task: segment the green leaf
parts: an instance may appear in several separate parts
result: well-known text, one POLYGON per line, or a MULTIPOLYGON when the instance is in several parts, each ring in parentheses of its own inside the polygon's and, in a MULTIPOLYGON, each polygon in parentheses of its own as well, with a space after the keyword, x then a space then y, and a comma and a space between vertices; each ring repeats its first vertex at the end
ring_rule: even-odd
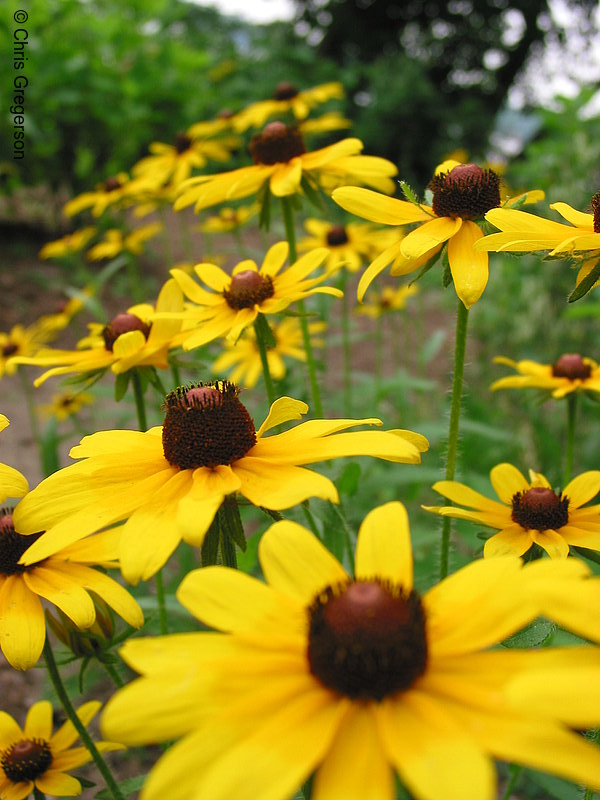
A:
POLYGON ((123 373, 119 373, 116 377, 115 382, 115 401, 120 402, 126 394, 128 387, 130 379, 130 375, 129 371, 123 373))
POLYGON ((402 191, 407 200, 413 204, 420 207, 420 203, 417 195, 410 185, 404 180, 400 180, 399 183, 402 191))
POLYGON ((537 647, 544 643, 554 633, 556 626, 553 621, 545 619, 538 619, 522 630, 513 635, 503 642, 504 646, 511 648, 532 648, 537 647))
POLYGON ((259 335, 267 348, 275 348, 277 343, 268 321, 264 314, 259 313, 255 321, 255 326, 257 337, 259 335))
POLYGON ((342 472, 340 477, 337 481, 337 486, 340 493, 350 496, 354 495, 358 488, 362 471, 360 464, 353 462, 346 465, 342 472))
POLYGON ((568 302, 571 303, 576 301, 585 296, 593 287, 600 278, 600 258, 588 275, 584 278, 568 297, 568 302))

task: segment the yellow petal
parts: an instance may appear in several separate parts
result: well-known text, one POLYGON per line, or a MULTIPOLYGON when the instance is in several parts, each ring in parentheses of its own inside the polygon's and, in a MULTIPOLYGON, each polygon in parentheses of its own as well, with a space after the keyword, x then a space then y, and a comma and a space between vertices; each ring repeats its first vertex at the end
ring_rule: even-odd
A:
POLYGON ((357 298, 359 302, 362 302, 365 294, 372 281, 390 264, 400 256, 401 248, 401 239, 383 251, 367 268, 360 279, 357 290, 357 298))
POLYGON ((490 479, 493 487, 500 500, 512 507, 512 501, 513 497, 516 493, 528 490, 530 486, 528 482, 520 471, 512 465, 507 463, 503 463, 494 467, 490 473, 490 479))
POLYGON ((51 558, 27 572, 23 572, 23 580, 30 590, 58 607, 81 628, 88 628, 93 624, 96 614, 93 602, 89 595, 76 579, 78 569, 90 569, 74 564, 72 570, 70 564, 51 558))
POLYGON ((356 548, 356 578, 360 580, 368 580, 376 577, 390 580, 393 584, 401 586, 410 591, 413 585, 413 574, 412 551, 408 518, 405 507, 399 502, 391 502, 370 511, 364 519, 359 530, 356 548))
POLYGON ((231 285, 231 277, 217 265, 210 263, 200 263, 195 266, 194 270, 200 280, 216 292, 221 293, 231 285))
MULTIPOLYGON (((54 734, 51 738, 50 742, 53 752, 59 752, 65 750, 75 742, 79 735, 71 721, 67 720, 54 734)), ((88 701, 76 709, 77 716, 86 727, 96 715, 101 707, 101 703, 97 701, 88 701)))
POLYGON ((0 464, 0 502, 4 502, 9 497, 20 498, 27 494, 29 487, 27 479, 17 470, 5 464, 0 464))
POLYGON ((274 196, 278 197, 282 197, 297 193, 299 191, 302 174, 302 162, 300 158, 293 158, 291 161, 284 164, 279 164, 271 176, 270 181, 270 189, 274 196))
POLYGON ((345 210, 357 216, 380 224, 395 225, 404 225, 429 219, 431 215, 424 209, 409 202, 388 197, 372 190, 348 186, 336 189, 332 194, 332 199, 345 210))
POLYGON ((556 211, 565 219, 570 223, 578 228, 586 229, 591 233, 594 229, 594 219, 593 214, 582 212, 572 208, 569 204, 562 202, 558 202, 550 204, 550 208, 556 211))
POLYGON ((431 219, 405 236, 401 244, 401 252, 405 257, 413 259, 421 257, 449 239, 459 231, 463 223, 461 218, 440 217, 431 219))
POLYGON ((335 486, 330 479, 308 469, 283 463, 274 463, 270 460, 250 457, 246 456, 234 464, 234 470, 241 483, 239 492, 256 506, 276 510, 286 509, 305 501, 312 496, 338 503, 339 499, 335 486))
POLYGON ((319 593, 329 586, 349 581, 349 577, 335 557, 307 530, 295 522, 285 520, 273 524, 262 537, 259 546, 259 556, 264 575, 271 586, 300 602, 303 606, 308 607, 319 593))
POLYGON ((47 701, 40 701, 31 706, 27 714, 24 730, 25 737, 30 738, 37 738, 46 740, 50 740, 52 735, 53 721, 52 715, 53 713, 51 702, 47 701))
POLYGON ((0 749, 5 750, 12 744, 24 738, 24 734, 17 722, 4 710, 0 710, 0 749))
POLYGON ((284 396, 274 401, 270 408, 268 416, 262 424, 257 432, 257 439, 260 439, 266 431, 281 424, 294 420, 300 420, 304 414, 308 412, 308 405, 302 401, 296 400, 290 397, 284 396))
POLYGON ((484 558, 488 558, 499 557, 509 555, 515 555, 520 556, 528 550, 529 550, 533 543, 531 535, 519 525, 515 524, 499 532, 486 541, 484 548, 484 558))
POLYGON ((81 794, 81 785, 79 781, 72 776, 52 769, 48 769, 40 776, 35 780, 35 784, 42 793, 60 797, 65 796, 69 797, 81 794))
POLYGON ((285 241, 280 241, 271 246, 267 252, 260 270, 260 274, 267 276, 274 277, 279 273, 285 262, 288 256, 289 250, 289 244, 285 241))
POLYGON ((431 487, 436 491, 453 502, 471 508, 499 514, 506 512, 506 507, 497 502, 490 499, 462 483, 451 481, 438 481, 431 487))
POLYGON ((45 639, 45 624, 43 608, 38 596, 30 591, 19 575, 7 576, 0 589, 0 646, 8 662, 16 669, 28 669, 36 664, 42 652, 45 639))
POLYGON ((540 531, 532 530, 530 532, 533 541, 545 550, 551 558, 567 558, 569 551, 569 547, 564 538, 557 531, 551 530, 540 531))
POLYGON ((121 334, 115 341, 113 345, 113 353, 116 358, 128 358, 140 352, 144 347, 146 343, 146 339, 143 333, 139 329, 121 334))
POLYGON ((569 498, 569 504, 570 510, 581 507, 600 492, 600 471, 592 470, 581 474, 572 479, 563 490, 562 494, 569 498))
POLYGON ((448 258, 455 288, 457 295, 467 309, 479 300, 487 284, 488 278, 488 258, 487 253, 474 250, 474 244, 484 236, 478 225, 466 219, 459 230, 448 240, 448 258))

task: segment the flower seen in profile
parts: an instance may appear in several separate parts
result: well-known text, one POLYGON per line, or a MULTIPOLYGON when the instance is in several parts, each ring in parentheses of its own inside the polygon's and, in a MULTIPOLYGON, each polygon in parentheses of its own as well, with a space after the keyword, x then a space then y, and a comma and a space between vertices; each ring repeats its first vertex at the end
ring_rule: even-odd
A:
MULTIPOLYGON (((84 746, 72 747, 79 736, 72 722, 68 720, 53 733, 53 710, 50 701, 39 701, 29 708, 23 729, 6 711, 0 711, 0 797, 4 800, 25 800, 34 790, 55 797, 73 797, 82 794, 81 781, 69 774, 72 770, 89 762, 92 756, 84 746)), ((87 726, 97 714, 101 706, 101 702, 91 701, 82 705, 76 712, 83 725, 87 726)), ((103 741, 94 743, 100 752, 121 749, 122 745, 103 741)))
POLYGON ((71 373, 84 374, 110 369, 116 374, 123 373, 135 367, 152 366, 164 369, 168 367, 168 351, 178 346, 181 323, 176 319, 158 319, 151 322, 156 312, 179 312, 183 306, 183 297, 175 281, 169 279, 161 289, 155 306, 148 304, 140 304, 130 307, 127 312, 116 315, 109 324, 90 323, 90 335, 81 340, 75 350, 42 349, 36 356, 13 358, 9 364, 23 364, 49 368, 33 382, 36 387, 51 377, 71 373))
POLYGON ((275 244, 268 250, 260 270, 253 260, 247 259, 237 264, 230 275, 215 264, 203 263, 195 266, 193 270, 204 286, 182 270, 172 269, 171 273, 190 303, 179 316, 183 322, 184 332, 182 336, 184 350, 193 349, 217 338, 230 336, 234 340, 261 314, 269 315, 281 312, 292 303, 316 293, 328 294, 339 297, 343 294, 336 288, 319 285, 328 277, 326 271, 310 277, 326 260, 328 253, 324 248, 314 250, 300 257, 295 263, 284 269, 289 251, 288 243, 283 241, 275 244))
POLYGON ((132 179, 125 172, 110 177, 96 187, 94 191, 85 192, 68 201, 64 207, 64 212, 69 218, 89 208, 94 217, 99 217, 109 208, 122 208, 130 206, 153 192, 156 185, 156 180, 150 180, 146 177, 142 178, 132 179))
POLYGON ((198 227, 201 232, 209 234, 215 234, 228 233, 237 230, 243 226, 260 211, 257 202, 246 206, 230 207, 221 207, 216 214, 207 217, 198 227))
POLYGON ((600 393, 600 367, 597 362, 590 358, 576 353, 564 353, 551 365, 542 364, 529 359, 517 361, 504 357, 495 357, 493 361, 514 368, 518 374, 513 376, 506 376, 495 381, 491 386, 491 390, 514 388, 518 389, 535 388, 551 392, 553 398, 559 399, 575 392, 585 392, 600 393))
POLYGON ((341 99, 345 96, 342 84, 338 82, 331 82, 314 87, 310 89, 302 90, 290 82, 281 81, 277 86, 271 99, 254 102, 236 114, 232 118, 232 125, 236 131, 242 132, 251 127, 259 128, 265 124, 270 117, 285 115, 290 112, 296 121, 306 120, 313 108, 332 99, 341 99))
POLYGON ((96 233, 97 229, 91 225, 68 234, 56 240, 47 243, 40 249, 39 256, 41 259, 62 258, 79 252, 83 250, 96 233))
POLYGON ((30 533, 40 529, 41 519, 49 530, 26 555, 27 564, 45 558, 51 548, 65 547, 109 525, 127 520, 121 529, 119 558, 123 575, 131 584, 148 578, 164 565, 181 540, 199 547, 219 507, 229 495, 241 495, 254 505, 273 510, 288 509, 313 496, 339 503, 338 493, 332 481, 304 466, 346 456, 370 456, 388 461, 417 464, 429 444, 423 436, 406 430, 370 431, 347 431, 355 426, 383 424, 377 418, 310 420, 275 435, 265 436, 272 428, 300 418, 308 409, 306 403, 287 397, 277 399, 258 431, 238 395, 238 388, 224 380, 178 388, 167 396, 164 425, 144 432, 128 430, 102 431, 86 437, 69 454, 81 460, 47 477, 16 508, 19 530, 30 533))
MULTIPOLYGON (((461 164, 455 161, 447 161, 438 166, 429 187, 433 194, 432 205, 420 204, 383 196, 367 189, 349 186, 336 189, 332 196, 335 202, 347 211, 379 224, 403 226, 419 222, 418 227, 381 252, 364 273, 358 286, 358 297, 361 302, 368 287, 376 276, 391 264, 391 275, 406 275, 425 265, 446 249, 449 266, 456 293, 467 309, 479 300, 488 282, 488 254, 474 249, 474 244, 484 236, 479 224, 488 210, 500 206, 500 181, 496 173, 473 164, 461 164)), ((543 197, 543 192, 533 191, 507 200, 507 205, 525 202, 535 202, 543 197)))
POLYGON ((390 161, 379 157, 362 155, 363 143, 357 138, 347 138, 318 150, 307 151, 301 132, 297 127, 274 121, 265 126, 264 130, 251 139, 250 148, 254 164, 227 172, 190 178, 181 185, 181 191, 174 205, 175 210, 194 204, 196 211, 223 202, 255 195, 266 189, 276 197, 285 197, 303 193, 305 187, 313 191, 326 184, 328 190, 344 184, 355 183, 367 185, 389 194, 394 191, 393 177, 398 171, 390 161))
POLYGON ((530 469, 528 481, 512 464, 502 463, 490 470, 490 481, 500 501, 490 499, 460 482, 439 480, 432 488, 457 505, 440 507, 423 507, 430 511, 446 516, 469 520, 499 531, 485 542, 484 557, 495 557, 509 554, 522 555, 536 544, 552 558, 567 558, 570 545, 600 551, 600 505, 585 505, 600 492, 600 471, 594 470, 583 473, 571 480, 562 491, 554 491, 545 476, 530 469))
POLYGON ((600 624, 585 608, 592 597, 600 597, 600 585, 580 560, 524 564, 515 556, 475 561, 422 594, 415 586, 408 519, 403 505, 394 501, 369 512, 359 529, 353 578, 311 532, 291 521, 278 521, 260 538, 259 557, 266 583, 227 567, 206 567, 187 574, 177 592, 178 601, 203 624, 216 630, 128 641, 120 651, 123 659, 142 676, 113 696, 102 713, 102 733, 131 745, 177 739, 153 768, 142 791, 140 800, 231 800, 288 800, 311 775, 314 800, 365 798, 392 800, 396 796, 395 773, 416 800, 492 800, 497 797, 494 759, 530 766, 594 787, 600 787, 600 748, 570 729, 597 725, 600 709, 581 690, 581 677, 596 685, 600 675, 600 649, 591 646, 521 650, 496 646, 543 614, 571 621, 598 640, 600 624))
POLYGON ((386 285, 380 292, 371 291, 370 296, 370 300, 357 306, 355 310, 357 314, 365 315, 370 317, 376 319, 389 313, 405 309, 408 299, 418 293, 419 289, 416 283, 395 288, 386 285))
MULTIPOLYGON (((235 341, 225 340, 224 351, 213 363, 212 370, 213 374, 226 375, 230 381, 242 387, 253 388, 263 373, 261 357, 254 328, 246 328, 243 334, 235 341)), ((270 374, 276 380, 281 380, 286 372, 284 357, 289 357, 301 361, 306 361, 306 354, 303 344, 302 332, 298 318, 288 317, 270 328, 275 342, 274 346, 267 346, 267 358, 270 374)), ((323 346, 323 340, 313 338, 326 329, 326 322, 313 322, 308 325, 313 347, 323 346)))
POLYGON ((93 261, 113 258, 122 252, 127 252, 133 255, 140 255, 143 251, 145 242, 157 235, 162 229, 162 223, 153 223, 124 234, 120 229, 110 229, 105 232, 104 238, 92 247, 86 254, 87 259, 93 261))

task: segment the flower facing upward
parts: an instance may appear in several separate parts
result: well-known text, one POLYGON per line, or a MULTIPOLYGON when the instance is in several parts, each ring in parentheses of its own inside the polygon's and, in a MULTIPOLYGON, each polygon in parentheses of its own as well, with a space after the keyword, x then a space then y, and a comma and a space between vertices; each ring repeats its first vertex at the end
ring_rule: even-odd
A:
POLYGON ((390 246, 400 238, 396 230, 376 228, 372 225, 351 222, 345 225, 331 223, 326 221, 313 218, 305 220, 305 228, 310 235, 298 241, 298 250, 302 252, 321 247, 328 247, 330 254, 326 263, 328 271, 334 271, 343 268, 351 272, 356 272, 383 246, 390 246))
POLYGON ((327 278, 327 272, 309 277, 327 259, 328 251, 322 248, 307 253, 287 268, 283 269, 289 250, 287 242, 278 242, 267 251, 261 269, 253 260, 247 259, 237 264, 231 276, 215 264, 206 263, 195 265, 194 270, 196 275, 209 290, 198 284, 192 277, 182 270, 172 269, 171 273, 186 297, 195 305, 189 306, 179 315, 184 322, 183 348, 187 350, 195 348, 220 337, 230 336, 234 341, 245 328, 252 324, 259 314, 273 314, 281 312, 292 303, 316 293, 321 293, 341 297, 341 291, 336 288, 317 286, 327 278))
POLYGON ((39 386, 50 377, 72 373, 91 373, 110 368, 117 375, 139 366, 152 366, 165 369, 168 365, 168 352, 179 345, 180 322, 176 319, 159 319, 150 321, 156 312, 178 313, 183 307, 183 297, 175 281, 169 279, 161 289, 155 307, 150 304, 140 304, 129 308, 126 313, 116 315, 109 324, 90 323, 90 336, 80 341, 76 350, 54 350, 49 348, 39 351, 37 356, 12 358, 10 363, 46 367, 51 367, 34 381, 34 385, 39 386))
POLYGON ((517 468, 505 462, 491 469, 490 480, 500 502, 492 500, 460 483, 452 481, 438 481, 432 488, 453 502, 467 507, 423 507, 438 514, 472 521, 500 531, 485 542, 484 557, 499 556, 509 554, 522 555, 536 543, 552 558, 566 558, 569 552, 569 545, 600 551, 600 505, 585 506, 600 490, 600 471, 588 471, 572 479, 561 492, 555 492, 542 474, 529 470, 529 482, 517 468))
MULTIPOLYGON (((348 211, 376 223, 401 226, 420 222, 418 227, 379 254, 363 274, 358 289, 358 296, 361 301, 372 280, 391 263, 391 275, 401 275, 410 273, 439 255, 443 247, 447 246, 448 261, 457 295, 467 308, 476 303, 484 291, 488 278, 488 258, 486 254, 475 250, 474 245, 483 235, 478 223, 490 209, 500 205, 500 185, 498 176, 491 170, 481 168, 476 165, 447 161, 438 166, 430 185, 433 195, 432 206, 389 198, 369 190, 350 186, 335 190, 332 196, 335 202, 348 211)), ((508 199, 509 205, 525 201, 534 202, 544 196, 542 192, 530 192, 526 195, 508 199)))
MULTIPOLYGON (((100 722, 104 734, 132 745, 180 738, 155 765, 142 791, 141 800, 231 800, 287 800, 314 771, 313 800, 393 800, 395 771, 416 800, 491 800, 496 797, 493 758, 516 762, 599 787, 600 749, 564 726, 584 727, 600 718, 597 702, 592 710, 575 678, 579 669, 597 683, 600 669, 599 648, 587 647, 525 651, 493 647, 543 613, 553 618, 552 603, 536 601, 536 592, 553 594, 555 608, 569 595, 574 619, 585 604, 571 600, 579 587, 597 588, 581 561, 524 564, 516 557, 474 562, 423 594, 415 590, 408 520, 403 506, 395 501, 371 511, 361 525, 357 540, 355 578, 351 578, 326 548, 307 530, 291 521, 276 522, 259 541, 259 557, 267 583, 225 567, 209 567, 187 574, 176 597, 199 621, 223 633, 198 632, 127 642, 120 652, 126 662, 142 676, 110 699, 100 722), (511 695, 535 686, 535 708, 511 695), (545 687, 559 702, 543 703, 545 687), (541 683, 549 671, 554 680, 541 683)), ((598 638, 598 620, 587 625, 598 638)))
POLYGON ((93 596, 100 597, 133 627, 140 627, 143 622, 143 615, 137 603, 120 584, 92 566, 118 567, 117 556, 118 531, 109 531, 63 548, 49 549, 47 556, 24 565, 20 563, 21 557, 33 543, 43 538, 42 532, 24 536, 16 530, 12 511, 3 508, 0 512, 0 647, 8 662, 16 669, 29 669, 37 663, 45 642, 45 621, 42 599, 61 609, 79 628, 89 628, 95 623, 96 612, 93 596))
MULTIPOLYGON (((4 800, 25 800, 35 789, 45 794, 61 797, 73 797, 81 794, 82 788, 79 780, 66 773, 92 760, 86 747, 71 747, 79 736, 71 721, 67 721, 53 733, 53 709, 49 701, 40 701, 31 706, 27 714, 24 729, 5 711, 0 711, 0 797, 4 800)), ((86 727, 100 710, 101 702, 91 701, 82 705, 75 713, 86 727)), ((105 742, 95 742, 97 749, 101 752, 109 750, 121 749, 122 745, 105 742)))
POLYGON ((368 455, 394 462, 419 463, 421 454, 428 446, 424 437, 406 430, 341 432, 359 425, 382 425, 379 419, 310 420, 276 435, 264 436, 269 429, 301 417, 309 408, 302 402, 284 396, 273 403, 267 418, 257 431, 235 388, 229 382, 219 381, 179 388, 167 396, 164 425, 145 432, 122 430, 100 432, 86 437, 70 454, 84 460, 60 470, 45 480, 17 506, 19 530, 36 531, 49 503, 53 510, 53 526, 26 556, 28 561, 45 557, 48 547, 66 546, 106 526, 127 519, 121 533, 120 560, 124 578, 133 583, 148 578, 163 566, 182 538, 190 544, 200 546, 219 507, 228 495, 238 493, 257 506, 275 510, 287 509, 315 496, 338 503, 337 489, 329 479, 302 466, 344 456, 368 455))
POLYGON ((574 353, 565 353, 559 357, 553 365, 546 365, 530 360, 515 361, 504 357, 495 357, 494 361, 514 368, 519 374, 498 379, 491 386, 492 390, 512 388, 537 388, 551 392, 553 397, 558 399, 574 392, 585 392, 600 393, 600 366, 593 359, 574 353))
MULTIPOLYGON (((247 328, 237 341, 225 340, 225 350, 212 364, 212 373, 221 375, 226 374, 233 383, 248 388, 253 388, 262 375, 262 362, 254 328, 247 328)), ((297 318, 288 317, 272 327, 271 332, 275 342, 274 346, 267 346, 267 357, 270 374, 276 380, 281 380, 286 372, 284 357, 289 357, 301 361, 306 360, 301 327, 297 318)), ((313 347, 323 347, 323 340, 313 337, 326 329, 326 322, 313 322, 308 325, 313 347)))
POLYGON ((396 167, 384 158, 361 155, 363 144, 358 138, 348 138, 318 150, 307 152, 302 135, 298 128, 277 121, 269 123, 261 133, 254 136, 249 144, 254 164, 228 172, 191 178, 182 184, 180 194, 174 205, 175 211, 195 203, 195 211, 229 200, 243 198, 257 193, 265 186, 278 198, 302 193, 304 181, 314 189, 325 182, 329 188, 347 183, 358 183, 371 186, 389 194, 394 191, 393 177, 397 172, 396 167))

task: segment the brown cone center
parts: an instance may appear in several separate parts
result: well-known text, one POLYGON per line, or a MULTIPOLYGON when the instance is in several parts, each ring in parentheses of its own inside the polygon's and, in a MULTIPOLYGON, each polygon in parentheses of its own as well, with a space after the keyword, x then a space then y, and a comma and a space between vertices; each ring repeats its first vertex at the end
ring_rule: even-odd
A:
POLYGON ((545 487, 533 487, 528 490, 516 493, 512 499, 512 520, 527 530, 557 530, 567 524, 569 519, 568 507, 569 499, 555 493, 552 489, 545 487))
POLYGON ((13 524, 12 513, 3 510, 0 518, 0 575, 8 576, 10 575, 21 574, 34 568, 36 564, 26 566, 18 563, 24 553, 42 534, 42 532, 26 535, 20 534, 15 531, 13 524))
POLYGON ((53 759, 49 744, 45 740, 34 738, 20 740, 2 753, 0 757, 0 764, 7 778, 14 783, 25 782, 34 780, 46 772, 52 764, 53 759))
POLYGON ((102 332, 106 350, 112 351, 114 344, 118 337, 125 333, 137 330, 141 331, 147 340, 150 332, 151 326, 143 321, 135 315, 130 313, 124 313, 116 316, 109 324, 105 326, 102 332))
POLYGON ((552 375, 555 377, 563 377, 572 380, 589 378, 591 374, 591 368, 590 364, 585 362, 579 354, 563 354, 555 363, 552 367, 552 375))
POLYGON ((600 192, 598 192, 592 197, 591 204, 593 215, 593 227, 595 233, 600 233, 600 192))
POLYGON ((477 164, 464 164, 456 166, 448 172, 434 176, 430 184, 433 194, 432 208, 436 216, 473 220, 483 218, 486 212, 500 205, 499 177, 492 170, 480 168, 477 164))
POLYGON ((427 645, 424 613, 419 595, 415 591, 406 592, 400 587, 376 579, 329 587, 318 595, 311 605, 308 647, 308 659, 311 673, 330 689, 354 699, 380 699, 406 689, 425 671, 427 660, 427 645))
POLYGON ((238 388, 226 381, 218 381, 207 385, 201 384, 188 387, 179 387, 167 396, 165 402, 166 412, 162 435, 164 457, 169 463, 182 469, 194 469, 200 467, 214 468, 219 465, 228 465, 243 457, 257 443, 254 424, 246 408, 238 399, 238 388))
POLYGON ((230 307, 235 310, 239 310, 245 308, 250 308, 261 303, 274 295, 273 279, 269 276, 264 276, 255 270, 245 270, 233 275, 229 288, 223 291, 223 296, 230 307))
POLYGON ((252 137, 249 147, 255 164, 272 165, 279 163, 286 163, 293 158, 306 152, 304 142, 298 129, 294 126, 288 126, 281 122, 275 121, 266 125, 263 132, 252 137))
POLYGON ((298 95, 298 90, 292 83, 283 81, 285 82, 280 82, 277 86, 273 97, 277 100, 289 100, 298 95))
POLYGON ((348 238, 345 227, 342 225, 333 225, 327 234, 327 241, 328 245, 333 246, 337 246, 345 244, 348 242, 348 238))

